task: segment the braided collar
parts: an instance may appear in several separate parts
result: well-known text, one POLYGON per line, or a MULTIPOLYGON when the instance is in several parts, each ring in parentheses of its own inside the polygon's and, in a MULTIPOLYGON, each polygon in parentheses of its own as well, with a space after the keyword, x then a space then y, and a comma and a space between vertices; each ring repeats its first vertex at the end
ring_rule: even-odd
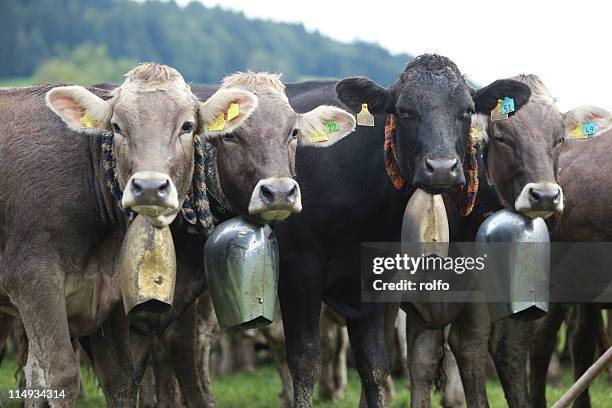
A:
MULTIPOLYGON (((186 197, 182 205, 181 212, 185 221, 192 225, 200 227, 198 229, 204 236, 208 236, 212 233, 214 226, 207 193, 204 144, 198 136, 194 136, 194 175, 192 184, 186 197)), ((129 208, 124 209, 121 205, 123 194, 116 176, 116 158, 114 152, 114 137, 111 131, 102 133, 102 158, 105 171, 105 182, 116 201, 126 217, 130 221, 134 219, 135 213, 129 208)))
MULTIPOLYGON (((470 131, 466 153, 468 160, 464 160, 463 169, 466 176, 466 184, 449 194, 462 216, 466 216, 471 213, 475 205, 478 189, 479 182, 478 177, 478 165, 477 152, 475 140, 470 131)), ((402 176, 399 169, 396 158, 396 119, 394 115, 389 114, 386 119, 384 131, 385 135, 384 144, 384 161, 387 174, 392 183, 397 190, 409 196, 416 190, 415 186, 409 184, 402 176)))

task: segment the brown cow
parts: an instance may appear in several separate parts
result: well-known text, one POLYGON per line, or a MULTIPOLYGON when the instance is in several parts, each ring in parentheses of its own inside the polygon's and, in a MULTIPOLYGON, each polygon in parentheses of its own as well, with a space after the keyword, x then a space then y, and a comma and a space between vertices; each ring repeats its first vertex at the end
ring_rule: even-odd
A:
POLYGON ((118 278, 117 259, 127 224, 122 210, 106 185, 100 134, 102 130, 114 132, 117 177, 124 190, 123 205, 141 211, 155 225, 166 225, 176 217, 191 185, 194 163, 193 152, 194 134, 206 132, 208 137, 221 136, 238 128, 257 106, 257 98, 249 92, 238 90, 222 90, 204 103, 199 102, 176 69, 156 64, 143 64, 129 72, 123 85, 111 94, 75 86, 54 87, 47 85, 1 90, 0 96, 0 170, 3 175, 0 188, 0 310, 21 317, 29 340, 28 355, 25 371, 28 387, 65 390, 65 398, 50 400, 51 406, 73 406, 78 393, 79 369, 70 337, 90 336, 97 373, 101 374, 105 367, 116 366, 118 375, 101 381, 110 405, 134 405, 135 397, 118 278), (205 130, 211 119, 226 111, 232 102, 241 105, 240 113, 221 133, 205 130))
MULTIPOLYGON (((583 106, 565 113, 560 112, 542 81, 536 75, 523 75, 513 78, 529 85, 532 91, 531 101, 513 117, 507 121, 491 122, 488 128, 488 147, 487 170, 502 205, 523 213, 530 217, 544 217, 563 212, 563 217, 554 234, 554 239, 560 241, 609 241, 612 237, 612 231, 602 220, 609 218, 612 210, 604 205, 585 207, 579 204, 585 200, 606 203, 594 197, 605 191, 608 179, 606 169, 608 141, 604 130, 612 125, 612 113, 594 106, 583 106), (595 121, 602 134, 593 140, 563 142, 571 131, 586 121, 595 121), (586 174, 590 182, 583 182, 586 174)), ((510 406, 525 406, 529 405, 525 367, 529 349, 525 346, 531 337, 534 324, 508 319, 493 323, 489 345, 510 406)), ((550 341, 556 339, 550 329, 559 319, 558 305, 552 304, 549 313, 538 325, 539 329, 535 334, 530 373, 532 404, 536 407, 545 407, 545 393, 546 371, 549 360, 550 341)), ((584 337, 574 343, 574 348, 593 348, 584 361, 575 363, 579 375, 588 365, 594 352, 595 337, 588 339, 584 337)), ((588 326, 592 328, 597 319, 597 312, 590 315, 588 326)), ((580 399, 577 406, 589 406, 587 396, 580 399)), ((584 305, 585 310, 599 309, 593 305, 584 305)))
MULTIPOLYGON (((294 211, 301 209, 299 186, 292 178, 295 173, 295 153, 298 144, 322 147, 331 145, 353 130, 355 125, 354 117, 343 110, 332 106, 321 105, 304 113, 297 114, 291 107, 285 93, 285 86, 278 75, 264 73, 240 72, 223 78, 221 89, 242 89, 257 95, 259 103, 255 110, 239 131, 225 137, 211 141, 215 151, 220 185, 217 194, 226 195, 232 205, 219 217, 227 217, 239 214, 258 223, 281 220, 287 217, 291 211, 274 206, 272 211, 263 212, 258 208, 264 201, 269 207, 278 205, 278 195, 294 193, 297 197, 297 201, 289 196, 280 200, 295 205, 294 211), (310 141, 324 132, 323 125, 331 120, 337 123, 339 129, 316 142, 310 141), (233 200, 230 194, 236 189, 253 191, 249 199, 233 200), (229 160, 235 156, 242 160, 229 160)), ((188 405, 201 406, 211 406, 214 402, 208 386, 210 382, 208 378, 201 379, 195 356, 195 307, 191 306, 179 316, 169 313, 157 327, 168 327, 160 338, 172 357, 170 363, 180 385, 182 394, 188 405), (174 324, 168 325, 175 317, 179 318, 174 324), (202 398, 202 388, 204 388, 206 397, 202 398)), ((186 258, 194 261, 178 267, 185 269, 182 275, 193 278, 186 291, 180 290, 177 283, 177 293, 188 294, 182 298, 192 299, 203 291, 201 267, 195 260, 200 259, 201 247, 177 244, 177 250, 182 252, 186 258)), ((217 88, 209 86, 196 86, 193 91, 203 100, 215 92, 217 88)), ((139 358, 139 365, 146 360, 146 354, 139 358)), ((145 366, 139 366, 139 372, 143 370, 145 366)), ((150 349, 147 344, 142 349, 150 349)), ((207 370, 202 375, 207 376, 207 370)))

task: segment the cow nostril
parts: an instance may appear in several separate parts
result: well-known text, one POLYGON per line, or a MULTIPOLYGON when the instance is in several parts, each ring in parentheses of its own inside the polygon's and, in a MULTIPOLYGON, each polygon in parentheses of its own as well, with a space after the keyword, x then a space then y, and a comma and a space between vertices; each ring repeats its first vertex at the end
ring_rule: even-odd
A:
POLYGON ((286 198, 289 203, 294 203, 297 198, 297 194, 298 190, 296 185, 294 185, 288 190, 286 198))
POLYGON ((142 192, 143 187, 141 181, 140 181, 137 179, 133 179, 132 182, 132 190, 135 195, 141 194, 142 192))
POLYGON ((170 184, 169 180, 166 179, 158 188, 158 193, 160 197, 163 197, 167 195, 169 190, 170 184))
POLYGON ((532 198, 536 201, 539 201, 542 197, 540 193, 536 190, 532 188, 530 188, 529 193, 532 198))
POLYGON ((274 194, 272 190, 267 186, 265 185, 261 185, 260 188, 260 194, 263 200, 266 204, 271 204, 274 200, 274 194))
POLYGON ((452 163, 450 171, 453 173, 454 173, 458 170, 459 162, 457 158, 455 158, 452 163))
POLYGON ((553 197, 553 202, 554 204, 558 204, 560 200, 561 193, 560 189, 559 191, 558 189, 553 197))
POLYGON ((434 173, 434 162, 430 159, 426 159, 425 163, 425 167, 428 173, 434 173))

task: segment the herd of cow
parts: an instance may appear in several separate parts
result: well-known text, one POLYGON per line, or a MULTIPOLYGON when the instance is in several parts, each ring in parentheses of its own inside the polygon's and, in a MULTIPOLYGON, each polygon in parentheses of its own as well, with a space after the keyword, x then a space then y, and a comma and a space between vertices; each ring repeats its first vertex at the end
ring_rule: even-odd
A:
MULTIPOLYGON (((22 323, 28 340, 24 370, 27 386, 68 390, 66 399, 49 400, 51 406, 75 406, 79 388, 79 366, 75 352, 78 342, 89 356, 109 406, 136 406, 138 389, 156 336, 167 349, 186 406, 215 406, 204 390, 196 362, 196 301, 206 290, 202 252, 207 233, 181 215, 194 178, 194 137, 214 146, 214 177, 207 177, 210 207, 215 223, 237 215, 256 223, 273 223, 280 250, 279 294, 286 350, 296 407, 312 407, 312 391, 320 369, 320 316, 322 302, 345 318, 357 370, 361 378, 364 407, 387 407, 386 383, 389 370, 388 344, 399 305, 360 302, 360 242, 399 242, 402 215, 410 196, 392 181, 385 166, 385 123, 395 118, 394 159, 402 179, 408 184, 445 197, 466 184, 464 164, 470 137, 478 137, 479 181, 476 209, 465 215, 446 199, 452 241, 471 241, 485 216, 505 206, 532 218, 563 213, 552 237, 559 241, 611 241, 612 193, 612 166, 607 148, 612 146, 612 112, 588 105, 562 114, 539 78, 531 74, 498 80, 478 90, 471 89, 452 60, 436 55, 423 55, 412 60, 389 89, 363 77, 282 85, 279 76, 263 73, 239 73, 226 77, 219 86, 188 86, 176 70, 159 64, 141 64, 128 73, 124 84, 92 87, 46 85, 0 89, 0 349, 11 325, 22 323), (130 207, 156 226, 171 225, 177 256, 176 294, 172 308, 166 313, 140 313, 126 318, 122 303, 117 259, 129 222, 124 213, 130 207), (109 168, 103 139, 112 135, 115 173, 121 190, 118 195, 108 187, 109 168), (503 98, 513 98, 515 111, 507 120, 491 121, 488 116, 503 98), (597 137, 576 141, 565 136, 586 121, 594 122, 599 130, 597 137), (354 114, 365 104, 374 116, 374 126, 356 125, 354 114)), ((438 366, 437 351, 448 325, 447 341, 456 357, 468 407, 488 407, 485 386, 485 361, 492 355, 509 407, 545 407, 546 372, 558 330, 570 306, 578 311, 571 344, 575 376, 584 372, 594 358, 601 329, 601 304, 552 305, 549 315, 536 322, 505 319, 490 324, 486 305, 474 303, 401 304, 408 315, 407 334, 413 408, 430 406, 430 391, 438 366)), ((591 406, 586 392, 575 402, 577 407, 591 406)))

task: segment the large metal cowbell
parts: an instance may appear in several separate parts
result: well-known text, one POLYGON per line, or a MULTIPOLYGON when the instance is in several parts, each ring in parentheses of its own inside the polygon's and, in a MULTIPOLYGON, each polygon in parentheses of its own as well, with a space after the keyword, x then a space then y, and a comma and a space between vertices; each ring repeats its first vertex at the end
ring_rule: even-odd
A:
POLYGON ((169 227, 158 228, 151 225, 144 216, 138 215, 131 224, 124 239, 120 256, 120 281, 123 300, 126 314, 137 311, 167 312, 172 306, 175 288, 176 276, 176 258, 174 245, 171 232, 169 227))
POLYGON ((221 327, 226 328, 239 327, 244 329, 261 327, 273 323, 277 294, 279 259, 278 245, 273 231, 270 227, 253 224, 241 218, 233 218, 218 225, 207 241, 204 248, 205 264, 205 271, 216 315, 221 327))
POLYGON ((550 244, 548 228, 542 218, 531 219, 507 209, 503 209, 488 217, 479 228, 476 239, 477 251, 481 255, 488 252, 486 267, 488 277, 482 281, 486 293, 494 293, 495 300, 505 300, 488 303, 491 322, 509 316, 516 319, 529 320, 540 318, 548 311, 550 263, 550 244), (508 245, 486 245, 490 243, 508 243, 508 245))

